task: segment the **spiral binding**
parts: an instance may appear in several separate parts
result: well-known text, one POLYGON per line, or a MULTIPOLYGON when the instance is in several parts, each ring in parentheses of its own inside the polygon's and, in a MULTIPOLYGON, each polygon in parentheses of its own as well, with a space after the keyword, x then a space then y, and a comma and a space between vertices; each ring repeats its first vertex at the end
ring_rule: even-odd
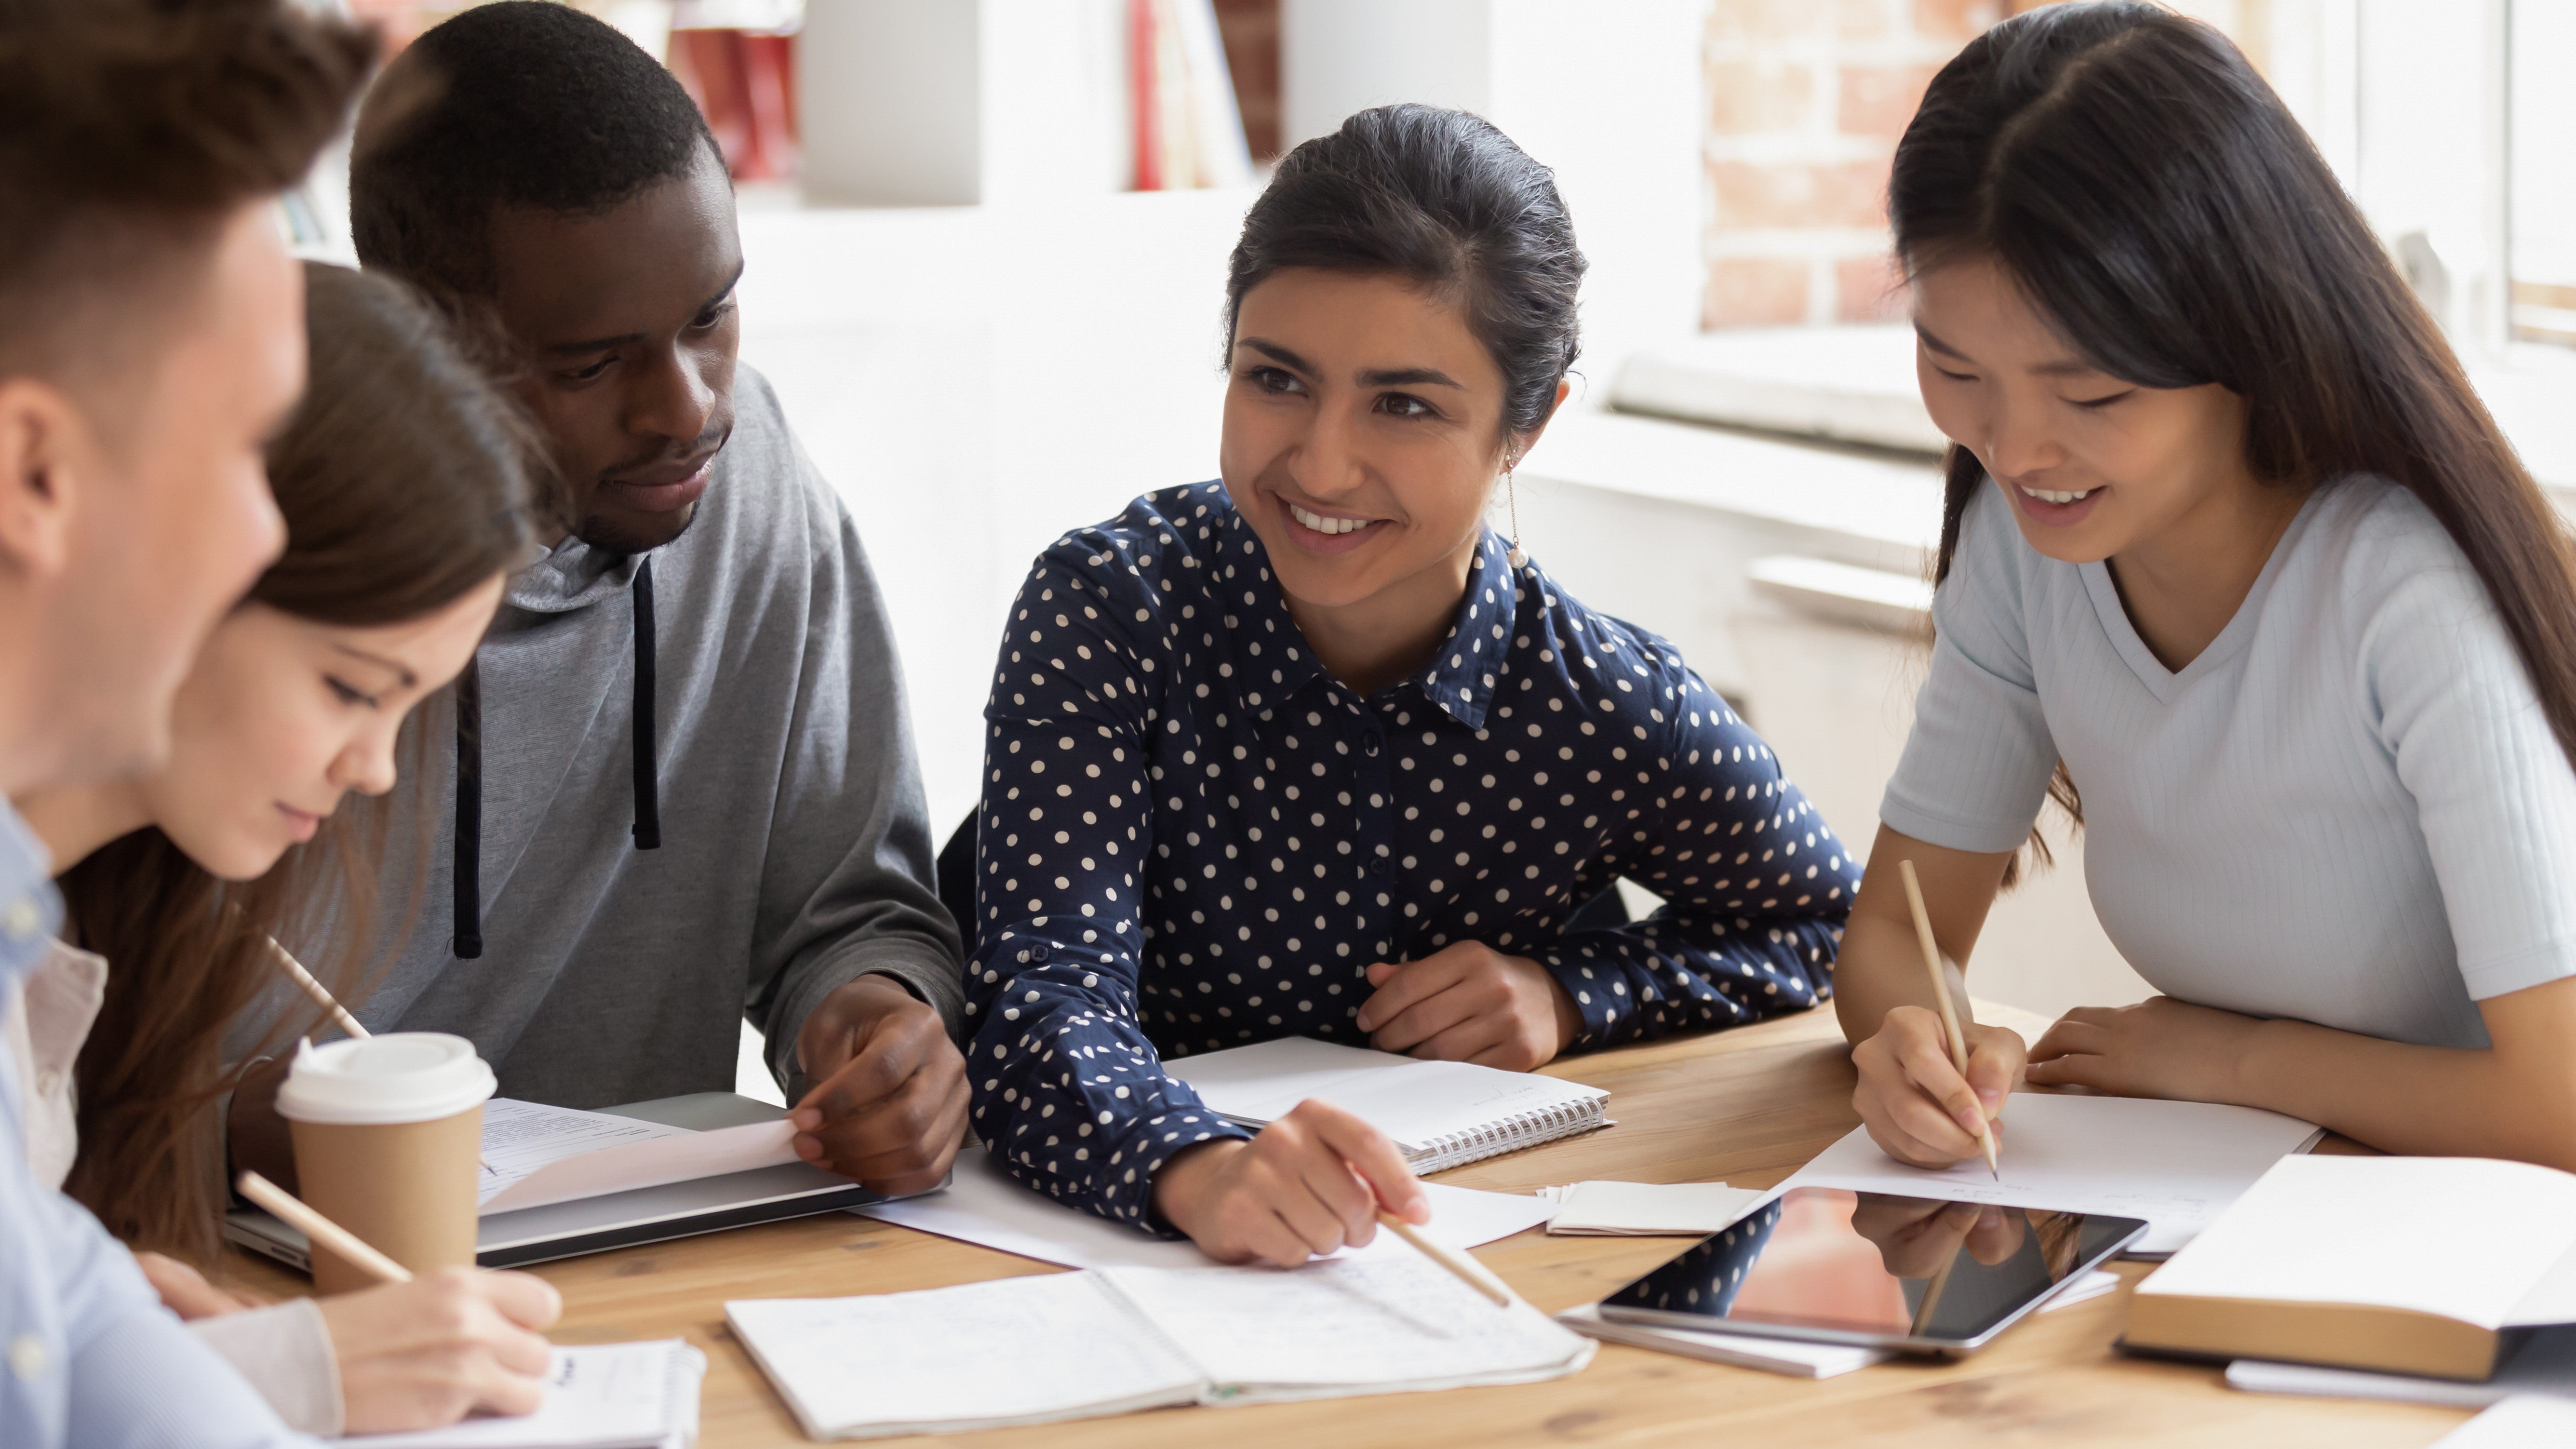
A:
POLYGON ((1478 1127, 1447 1134, 1423 1144, 1410 1157, 1416 1172, 1436 1172, 1598 1128, 1604 1122, 1605 1098, 1594 1097, 1520 1112, 1478 1127))

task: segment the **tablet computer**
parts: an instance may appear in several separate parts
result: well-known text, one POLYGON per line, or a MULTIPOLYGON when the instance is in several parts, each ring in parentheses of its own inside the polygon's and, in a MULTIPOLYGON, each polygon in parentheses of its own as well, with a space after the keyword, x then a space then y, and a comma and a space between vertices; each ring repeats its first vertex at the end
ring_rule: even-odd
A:
POLYGON ((1599 1302, 1602 1317, 1634 1323, 1863 1346, 1954 1357, 1972 1352, 2144 1234, 2145 1220, 1809 1187, 1793 1189, 1599 1302))

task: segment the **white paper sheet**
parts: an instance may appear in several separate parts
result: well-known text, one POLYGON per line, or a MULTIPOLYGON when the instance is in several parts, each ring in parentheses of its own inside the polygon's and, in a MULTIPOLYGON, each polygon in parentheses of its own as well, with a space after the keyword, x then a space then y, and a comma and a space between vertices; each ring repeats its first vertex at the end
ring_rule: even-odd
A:
POLYGON ((490 1214, 794 1162, 791 1126, 783 1119, 699 1132, 636 1119, 494 1098, 485 1104, 483 1150, 486 1166, 480 1185, 480 1212, 490 1214))
POLYGON ((1721 1231, 1735 1222, 1767 1195, 1762 1190, 1732 1188, 1724 1183, 1655 1184, 1611 1181, 1586 1181, 1548 1190, 1557 1207, 1547 1226, 1550 1234, 1606 1236, 1702 1235, 1721 1231))
POLYGON ((1183 1345, 1217 1391, 1230 1401, 1270 1400, 1404 1385, 1416 1389, 1556 1376, 1589 1357, 1592 1347, 1522 1301, 1500 1308, 1389 1234, 1400 1253, 1339 1257, 1290 1272, 1234 1268, 1107 1270, 1103 1275, 1175 1343, 1183 1345))
POLYGON ((2151 1223, 2146 1237, 2129 1251, 2144 1255, 2170 1254, 2186 1244, 2284 1155, 2304 1152, 2322 1136, 2322 1128, 2286 1116, 2243 1107, 2143 1099, 2026 1092, 2011 1096, 2002 1113, 2001 1182, 1991 1177, 1981 1157, 1938 1171, 1914 1168, 1891 1159, 1857 1127, 1773 1191, 1812 1185, 1944 1199, 2136 1217, 2151 1223))
POLYGON ((2228 1215, 2140 1285, 2140 1294, 2366 1305, 2434 1314, 2490 1329, 2512 1325, 2518 1308, 2576 1243, 2576 1176, 2527 1164, 2485 1159, 2333 1156, 2292 1158, 2278 1163, 2243 1195, 2228 1215))
MULTIPOLYGON (((970 1149, 959 1154, 950 1186, 940 1192, 852 1209, 861 1215, 1039 1260, 1079 1268, 1140 1267, 1207 1267, 1215 1264, 1188 1241, 1166 1241, 1057 1202, 1010 1179, 987 1152, 970 1149)), ((1487 1192, 1425 1182, 1434 1212, 1424 1233, 1445 1245, 1462 1249, 1479 1246, 1544 1222, 1551 1207, 1536 1196, 1487 1192)), ((1366 1248, 1345 1253, 1409 1252, 1390 1234, 1382 1233, 1366 1248)))
POLYGON ((2433 1449, 2563 1449, 2576 1442, 2576 1402, 2533 1395, 2518 1395, 2501 1400, 2438 1441, 2433 1449))
POLYGON ((414 1432, 346 1437, 338 1442, 362 1449, 686 1449, 697 1437, 705 1356, 682 1339, 554 1348, 545 1401, 534 1414, 514 1417, 475 1417, 444 1428, 414 1432))

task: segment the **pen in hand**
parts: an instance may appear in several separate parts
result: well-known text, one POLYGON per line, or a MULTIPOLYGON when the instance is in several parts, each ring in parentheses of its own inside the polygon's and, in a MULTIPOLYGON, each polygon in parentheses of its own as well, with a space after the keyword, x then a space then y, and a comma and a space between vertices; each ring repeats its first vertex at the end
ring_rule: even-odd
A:
MULTIPOLYGON (((1898 863, 1922 954, 1931 980, 1938 1012, 1943 1022, 1953 1062, 1963 1080, 1968 1074, 1969 1056, 1949 986, 1912 860, 1908 859, 1898 863)), ((1976 1132, 1993 1177, 2000 1182, 1998 1147, 1989 1124, 1981 1111, 1976 1132)))

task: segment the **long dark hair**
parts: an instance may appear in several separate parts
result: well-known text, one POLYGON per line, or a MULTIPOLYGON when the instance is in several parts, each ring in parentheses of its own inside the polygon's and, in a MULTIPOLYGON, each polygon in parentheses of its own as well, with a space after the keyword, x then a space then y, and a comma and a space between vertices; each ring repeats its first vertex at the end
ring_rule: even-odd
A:
MULTIPOLYGON (((271 939, 306 936, 327 908, 331 938, 351 944, 312 968, 348 1000, 358 996, 358 957, 382 818, 354 799, 258 880, 221 881, 194 863, 158 828, 145 828, 103 847, 65 874, 61 883, 77 939, 110 960, 106 1000, 76 1066, 80 1151, 66 1188, 124 1239, 207 1262, 216 1250, 221 1132, 204 1121, 210 1103, 231 1084, 221 1065, 227 1025, 277 981, 271 939)), ((305 269, 311 373, 307 396, 266 459, 272 488, 288 528, 287 552, 255 583, 249 598, 310 621, 367 627, 427 616, 520 563, 531 545, 526 512, 538 456, 531 429, 452 338, 431 308, 398 282, 311 263, 305 269)), ((318 1011, 297 1009, 258 1051, 319 1025, 318 1011)))
MULTIPOLYGON (((2256 477, 2283 486, 2329 486, 2352 473, 2380 474, 2413 492, 2461 549, 2493 600, 2561 747, 2576 761, 2576 556, 2555 513, 2469 385, 2460 363, 2305 133, 2243 55, 2215 29, 2137 0, 2103 0, 2038 9, 1990 28, 1939 72, 1895 151, 1889 210, 1899 256, 1914 274, 1966 256, 1994 259, 2091 366, 2144 388, 2222 385, 2246 401, 2245 458, 2256 477)), ((1935 583, 1947 577, 1965 509, 1986 475, 1975 456, 1951 446, 1935 583)), ((2081 821, 2080 800, 2061 766, 2050 792, 2081 821)))
POLYGON ((1355 113, 1334 133, 1304 142, 1288 154, 1249 211, 1229 263, 1225 332, 1229 353, 1243 296, 1279 270, 1298 267, 1386 274, 1453 298, 1504 378, 1503 427, 1514 436, 1530 433, 1550 419, 1557 389, 1578 355, 1577 292, 1586 265, 1552 174, 1488 122, 1464 112, 1404 103, 1355 113))

